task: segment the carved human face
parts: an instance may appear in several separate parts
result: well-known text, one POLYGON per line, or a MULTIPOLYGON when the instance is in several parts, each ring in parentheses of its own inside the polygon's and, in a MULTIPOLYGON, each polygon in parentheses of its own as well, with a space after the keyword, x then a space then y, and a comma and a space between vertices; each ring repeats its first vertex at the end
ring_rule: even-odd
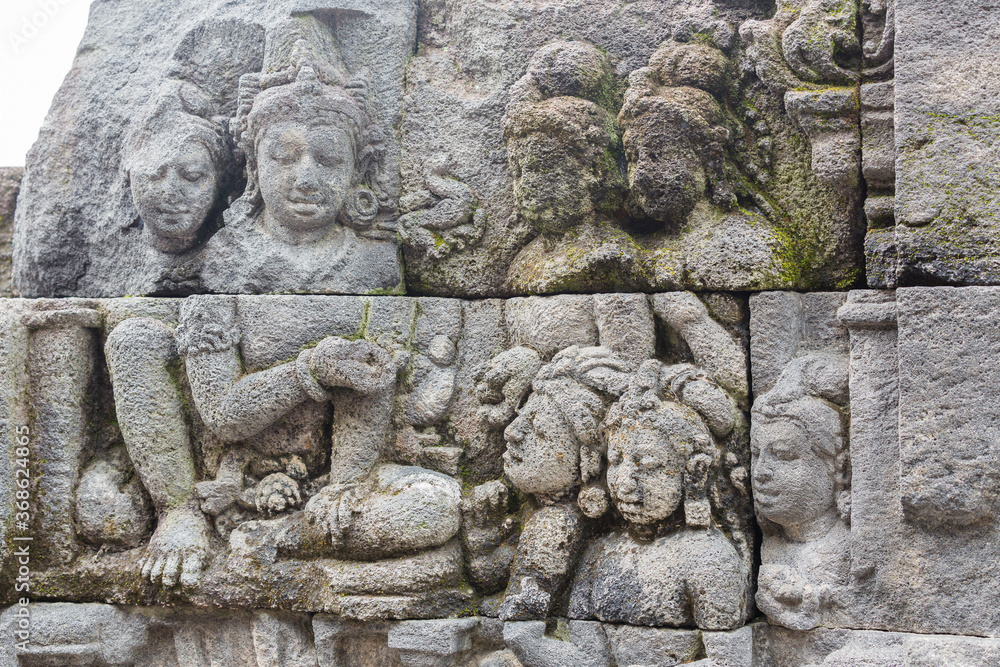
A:
POLYGON ((523 492, 533 494, 551 494, 571 489, 579 480, 579 446, 569 426, 552 399, 534 391, 504 434, 508 448, 503 457, 505 474, 512 483, 523 492))
POLYGON ((152 236, 154 245, 163 245, 165 249, 180 251, 187 249, 196 241, 198 232, 204 223, 216 200, 218 191, 218 176, 208 149, 199 141, 190 140, 177 143, 162 141, 150 143, 136 158, 130 172, 130 177, 133 200, 145 227, 152 236))
POLYGON ((541 233, 557 233, 570 228, 581 222, 593 212, 589 182, 593 180, 586 165, 562 145, 559 138, 539 133, 533 133, 508 142, 510 168, 514 177, 514 196, 522 219, 530 224, 541 233))
POLYGON ((608 435, 608 464, 607 481, 610 493, 615 505, 627 521, 639 525, 649 525, 667 518, 676 511, 683 497, 683 459, 674 443, 668 441, 659 429, 637 426, 612 429, 608 435))
POLYGON ((760 516, 779 525, 794 528, 807 525, 834 509, 834 468, 830 460, 814 451, 809 436, 802 427, 792 421, 760 419, 752 423, 752 477, 755 505, 760 516))
POLYGON ((295 123, 280 123, 266 129, 258 150, 258 178, 262 197, 268 214, 275 223, 291 233, 313 231, 333 225, 347 196, 355 166, 351 138, 346 131, 331 125, 315 125, 305 126, 295 123))

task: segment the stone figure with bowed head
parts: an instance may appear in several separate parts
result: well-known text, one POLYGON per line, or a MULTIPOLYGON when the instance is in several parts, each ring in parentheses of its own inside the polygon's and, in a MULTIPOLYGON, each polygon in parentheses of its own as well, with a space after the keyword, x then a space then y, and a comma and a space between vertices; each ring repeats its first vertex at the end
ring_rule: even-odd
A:
POLYGON ((624 203, 626 184, 619 162, 624 163, 613 113, 617 85, 610 57, 586 42, 554 42, 539 49, 532 57, 526 75, 513 86, 503 120, 518 221, 530 226, 539 236, 520 251, 509 270, 508 284, 512 289, 534 291, 556 291, 558 285, 572 284, 575 290, 588 291, 593 288, 613 289, 633 285, 631 275, 638 268, 629 264, 634 255, 630 237, 613 222, 624 203), (608 267, 609 248, 618 250, 619 262, 608 267))
POLYGON ((581 559, 570 594, 568 617, 637 625, 695 627, 712 631, 740 627, 749 615, 750 572, 753 555, 752 538, 739 521, 739 515, 723 505, 731 475, 724 475, 725 457, 716 439, 724 439, 736 429, 745 430, 745 419, 733 399, 697 369, 687 364, 668 366, 654 359, 642 364, 623 396, 609 408, 604 427, 608 462, 606 482, 615 510, 625 521, 625 530, 617 530, 591 544, 581 559), (686 399, 700 408, 704 414, 684 403, 686 399))
POLYGON ((247 189, 226 213, 226 227, 213 237, 205 249, 205 284, 215 292, 285 292, 364 293, 401 287, 401 269, 392 230, 378 229, 379 212, 392 207, 375 178, 380 156, 380 131, 370 118, 367 84, 362 80, 345 83, 329 81, 329 70, 304 63, 264 79, 257 75, 246 75, 241 84, 241 109, 233 125, 238 144, 247 156, 247 189))
POLYGON ((294 462, 299 455, 315 469, 297 470, 303 461, 262 479, 251 502, 265 514, 300 505, 303 496, 295 479, 316 473, 327 453, 312 451, 320 446, 311 428, 324 419, 323 403, 332 401, 339 414, 332 429, 331 476, 341 483, 364 478, 375 464, 387 432, 398 367, 386 351, 373 343, 330 337, 301 352, 295 360, 249 374, 243 368, 239 347, 241 336, 234 297, 194 296, 183 301, 177 331, 152 318, 129 318, 110 332, 105 346, 120 427, 129 455, 157 510, 159 522, 140 563, 142 575, 165 586, 197 584, 209 556, 210 528, 206 511, 218 515, 242 490, 243 470, 251 457, 287 455, 294 462), (233 485, 215 481, 196 483, 198 477, 179 371, 184 367, 197 415, 211 434, 234 450, 250 450, 250 455, 233 457, 222 464, 237 481, 226 498, 225 490, 233 485))
POLYGON ((773 621, 793 629, 804 630, 835 621, 840 603, 837 593, 849 586, 849 556, 850 474, 846 406, 848 398, 848 373, 846 357, 813 353, 790 362, 771 391, 755 401, 751 416, 752 478, 756 511, 764 534, 757 597, 758 607, 773 621))
MULTIPOLYGON (((574 346, 557 353, 552 361, 538 369, 534 352, 516 347, 494 366, 507 376, 506 385, 519 385, 525 371, 537 369, 530 386, 530 394, 504 432, 507 448, 503 461, 506 480, 530 499, 523 509, 523 526, 510 569, 509 581, 499 608, 499 616, 507 621, 547 618, 562 593, 588 532, 586 513, 597 514, 608 504, 604 496, 591 497, 588 491, 600 476, 602 448, 598 430, 607 406, 623 388, 626 363, 604 347, 581 348, 574 346)), ((488 413, 505 412, 502 406, 489 406, 488 413)), ((511 405, 520 403, 511 396, 511 405)))
POLYGON ((225 205, 224 190, 242 168, 242 163, 235 158, 227 130, 214 112, 211 100, 193 84, 177 81, 165 83, 161 93, 126 139, 124 164, 134 205, 142 223, 144 239, 148 245, 163 253, 182 254, 191 250, 214 231, 213 219, 220 216, 225 205))

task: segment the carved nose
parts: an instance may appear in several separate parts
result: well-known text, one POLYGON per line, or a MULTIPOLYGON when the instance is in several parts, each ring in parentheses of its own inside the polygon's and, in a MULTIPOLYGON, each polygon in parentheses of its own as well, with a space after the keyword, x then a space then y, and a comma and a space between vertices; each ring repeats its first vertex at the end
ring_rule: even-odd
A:
POLYGON ((772 468, 763 455, 752 467, 752 476, 755 482, 767 482, 772 480, 772 468))
POLYGON ((175 205, 183 201, 182 189, 180 183, 175 178, 169 178, 164 181, 162 193, 162 197, 165 203, 172 205, 175 205))
POLYGON ((311 165, 307 165, 302 166, 297 173, 297 177, 294 186, 297 190, 308 193, 312 193, 318 190, 319 185, 314 170, 311 165))
POLYGON ((522 420, 520 417, 516 419, 505 429, 504 434, 505 439, 510 442, 520 443, 523 439, 522 425, 521 424, 522 420))

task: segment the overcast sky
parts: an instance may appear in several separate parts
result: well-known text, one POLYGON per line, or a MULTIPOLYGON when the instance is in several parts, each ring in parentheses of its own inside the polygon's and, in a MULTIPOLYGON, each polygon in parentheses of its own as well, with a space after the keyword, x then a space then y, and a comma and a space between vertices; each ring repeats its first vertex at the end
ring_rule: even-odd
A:
POLYGON ((0 0, 0 89, 4 97, 0 105, 0 166, 22 166, 27 152, 36 139, 53 97, 71 66, 74 55, 84 32, 91 0, 0 0))

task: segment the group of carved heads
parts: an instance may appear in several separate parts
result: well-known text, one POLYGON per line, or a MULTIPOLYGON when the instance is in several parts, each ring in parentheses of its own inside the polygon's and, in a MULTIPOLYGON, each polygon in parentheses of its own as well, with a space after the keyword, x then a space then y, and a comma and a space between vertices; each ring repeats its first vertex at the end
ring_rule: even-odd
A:
POLYGON ((293 245, 317 239, 338 223, 360 231, 368 230, 383 204, 370 182, 378 153, 377 133, 370 118, 367 85, 363 80, 328 81, 327 70, 304 63, 275 75, 248 74, 240 78, 240 104, 235 118, 220 117, 212 100, 192 82, 170 81, 128 136, 124 162, 135 207, 150 245, 166 253, 186 253, 217 229, 224 210, 228 226, 256 222, 262 231, 280 241, 293 245))
POLYGON ((650 59, 649 66, 632 72, 626 86, 617 78, 611 57, 586 42, 555 42, 538 49, 529 63, 526 75, 513 86, 503 122, 516 203, 520 217, 542 235, 556 234, 581 224, 621 218, 624 212, 640 227, 678 228, 701 199, 727 210, 736 203, 736 197, 724 174, 725 150, 730 137, 717 96, 724 92, 729 71, 725 54, 716 45, 693 41, 665 43, 650 59))

